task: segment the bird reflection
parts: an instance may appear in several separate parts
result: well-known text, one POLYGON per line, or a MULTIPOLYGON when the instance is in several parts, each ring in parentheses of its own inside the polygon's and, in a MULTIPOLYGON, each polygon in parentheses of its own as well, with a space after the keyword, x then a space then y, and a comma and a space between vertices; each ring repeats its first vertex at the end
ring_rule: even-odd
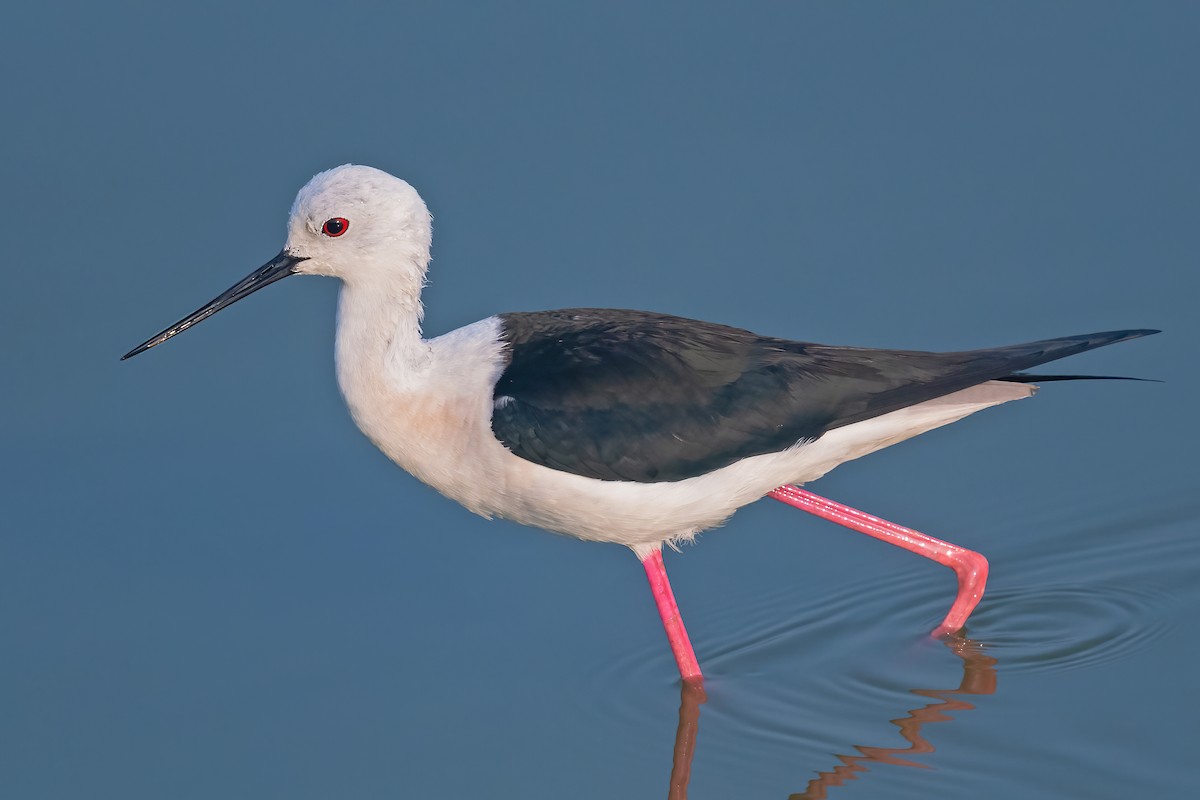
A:
MULTIPOLYGON (((902 757, 935 752, 935 748, 922 734, 921 727, 927 723, 952 721, 947 712, 972 710, 976 706, 954 696, 994 694, 997 686, 996 659, 986 654, 982 644, 961 636, 944 638, 944 644, 963 661, 963 675, 958 687, 953 689, 912 689, 912 693, 935 701, 908 712, 907 716, 892 721, 909 746, 892 748, 856 745, 859 755, 838 755, 839 764, 815 777, 803 791, 789 796, 788 800, 822 800, 828 797, 828 791, 869 771, 869 763, 924 768, 928 766, 902 757)), ((692 759, 695 751, 701 705, 707 698, 700 682, 683 682, 668 800, 686 800, 692 759)))

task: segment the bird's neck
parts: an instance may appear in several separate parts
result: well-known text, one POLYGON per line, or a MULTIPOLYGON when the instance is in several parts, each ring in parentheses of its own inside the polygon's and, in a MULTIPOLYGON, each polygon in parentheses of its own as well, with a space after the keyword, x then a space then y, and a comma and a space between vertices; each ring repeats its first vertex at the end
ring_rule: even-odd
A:
POLYGON ((366 280, 344 283, 339 300, 336 351, 339 379, 344 391, 367 374, 395 376, 402 381, 408 376, 415 378, 428 367, 432 352, 421 336, 422 306, 420 300, 420 277, 416 275, 379 275, 366 280))

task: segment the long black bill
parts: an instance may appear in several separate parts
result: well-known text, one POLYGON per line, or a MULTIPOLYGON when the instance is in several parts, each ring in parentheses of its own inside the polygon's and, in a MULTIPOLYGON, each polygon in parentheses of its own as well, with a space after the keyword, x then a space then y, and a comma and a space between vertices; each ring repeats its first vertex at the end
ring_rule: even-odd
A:
POLYGON ((277 256, 204 306, 136 347, 124 355, 120 360, 125 360, 137 355, 163 342, 211 316, 226 307, 262 288, 294 273, 296 264, 306 259, 281 251, 277 256))

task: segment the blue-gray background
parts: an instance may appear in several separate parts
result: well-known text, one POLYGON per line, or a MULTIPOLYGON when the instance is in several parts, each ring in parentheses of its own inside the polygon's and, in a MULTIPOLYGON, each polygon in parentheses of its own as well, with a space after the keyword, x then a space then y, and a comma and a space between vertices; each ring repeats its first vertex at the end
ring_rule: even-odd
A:
MULTIPOLYGON (((119 354, 210 298, 278 251, 292 195, 312 173, 345 162, 369 163, 411 180, 436 215, 427 332, 439 333, 497 311, 584 305, 649 308, 828 343, 952 350, 1117 327, 1164 327, 1164 335, 1075 358, 1063 370, 1158 377, 1165 383, 1051 384, 1039 395, 842 468, 813 488, 988 553, 995 577, 970 632, 997 661, 998 689, 922 732, 936 751, 908 759, 936 769, 874 764, 830 797, 1191 796, 1196 782, 1197 504, 1194 481, 1198 194, 1197 5, 1190 3, 391 3, 46 3, 9 4, 0 27, 0 218, 5 242, 0 317, 0 795, 25 798, 398 797, 659 797, 667 790, 678 701, 671 662, 639 568, 628 552, 475 518, 395 469, 354 430, 332 379, 333 282, 295 279, 275 286, 138 360, 119 364, 119 354)), ((943 569, 765 501, 667 562, 709 680, 690 797, 788 797, 857 746, 906 747, 890 720, 926 702, 908 690, 957 688, 963 668, 950 651, 921 643, 954 591, 943 569)))

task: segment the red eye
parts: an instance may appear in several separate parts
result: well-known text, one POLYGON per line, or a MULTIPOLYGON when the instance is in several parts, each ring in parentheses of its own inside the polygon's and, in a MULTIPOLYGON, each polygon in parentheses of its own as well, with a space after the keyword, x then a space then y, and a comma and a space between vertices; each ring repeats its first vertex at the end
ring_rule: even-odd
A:
POLYGON ((339 217, 328 219, 323 225, 322 232, 326 235, 332 237, 337 237, 342 235, 348 230, 349 224, 349 220, 339 217))

